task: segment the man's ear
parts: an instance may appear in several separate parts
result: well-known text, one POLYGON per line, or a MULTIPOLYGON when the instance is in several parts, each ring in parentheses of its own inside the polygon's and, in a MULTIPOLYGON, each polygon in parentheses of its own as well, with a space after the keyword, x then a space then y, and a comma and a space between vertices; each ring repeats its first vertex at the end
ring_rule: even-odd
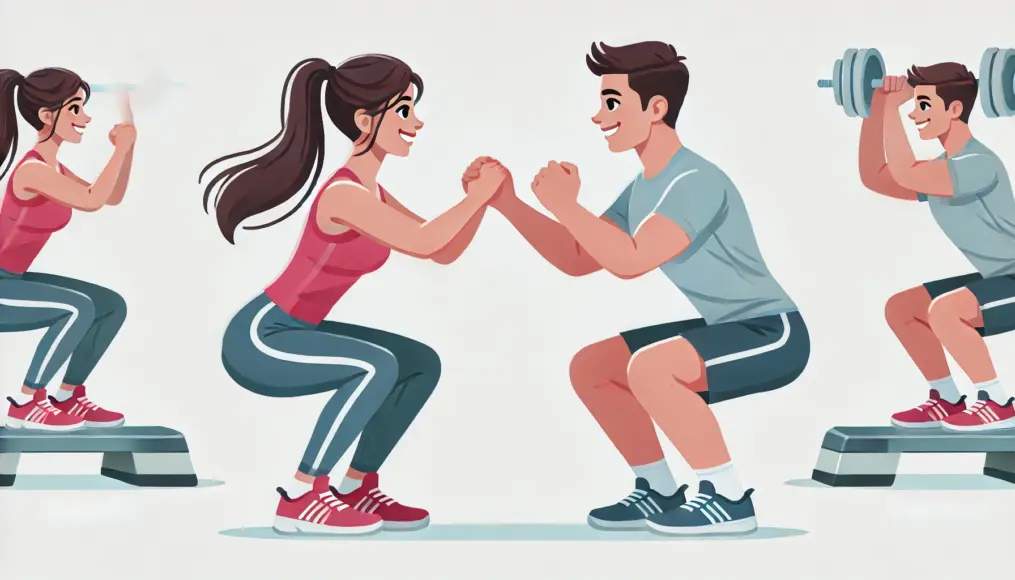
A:
POLYGON ((662 121, 668 112, 668 102, 665 97, 659 95, 651 97, 647 109, 651 113, 652 121, 657 122, 662 121))
POLYGON ((956 100, 951 103, 948 108, 949 114, 955 119, 959 119, 964 111, 963 105, 960 101, 956 100))

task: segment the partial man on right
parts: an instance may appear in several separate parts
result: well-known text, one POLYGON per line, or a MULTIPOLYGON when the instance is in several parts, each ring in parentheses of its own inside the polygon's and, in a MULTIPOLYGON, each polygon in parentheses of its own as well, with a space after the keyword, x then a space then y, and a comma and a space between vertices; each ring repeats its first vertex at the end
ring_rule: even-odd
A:
POLYGON ((888 300, 885 312, 887 322, 929 384, 929 397, 924 403, 891 416, 893 425, 906 428, 942 428, 955 431, 985 431, 1015 427, 1014 401, 1000 383, 984 337, 1015 330, 1015 202, 1008 173, 999 156, 974 137, 968 123, 978 92, 977 79, 964 65, 947 62, 924 67, 913 66, 905 76, 885 76, 882 88, 875 90, 870 116, 863 121, 859 146, 860 180, 872 191, 898 199, 926 202, 937 225, 973 266, 975 272, 925 283, 894 295, 888 300), (934 160, 917 161, 905 132, 900 107, 909 100, 915 101, 908 118, 916 124, 922 140, 939 140, 945 152, 934 160), (945 354, 946 350, 974 384, 977 400, 969 405, 953 379, 945 354))

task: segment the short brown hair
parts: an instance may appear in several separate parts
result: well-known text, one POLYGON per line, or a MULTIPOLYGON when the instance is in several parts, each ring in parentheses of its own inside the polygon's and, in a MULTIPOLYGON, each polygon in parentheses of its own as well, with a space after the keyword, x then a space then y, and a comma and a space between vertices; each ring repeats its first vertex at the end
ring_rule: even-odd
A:
POLYGON ((962 108, 960 119, 964 124, 968 122, 977 97, 977 80, 969 69, 960 63, 946 62, 923 67, 914 65, 907 72, 908 83, 913 87, 920 86, 934 86, 937 94, 944 101, 946 108, 956 101, 961 102, 962 108))
POLYGON ((615 47, 600 43, 594 43, 586 60, 589 70, 597 76, 612 74, 627 74, 629 86, 640 96, 644 110, 653 96, 662 96, 668 102, 668 110, 663 120, 670 128, 674 127, 687 93, 689 82, 689 73, 684 61, 685 57, 679 56, 672 45, 656 41, 647 41, 623 46, 615 47))

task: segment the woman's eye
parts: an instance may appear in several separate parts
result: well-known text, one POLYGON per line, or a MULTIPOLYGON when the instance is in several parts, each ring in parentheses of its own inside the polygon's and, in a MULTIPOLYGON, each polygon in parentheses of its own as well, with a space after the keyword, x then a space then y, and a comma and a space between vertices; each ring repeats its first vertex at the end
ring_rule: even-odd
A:
POLYGON ((402 106, 397 109, 396 113, 403 119, 407 119, 409 114, 409 107, 407 106, 402 106))
POLYGON ((80 107, 77 105, 72 105, 70 108, 71 113, 76 115, 80 113, 80 107))
POLYGON ((615 110, 620 104, 616 99, 607 99, 606 104, 608 110, 611 111, 615 110))

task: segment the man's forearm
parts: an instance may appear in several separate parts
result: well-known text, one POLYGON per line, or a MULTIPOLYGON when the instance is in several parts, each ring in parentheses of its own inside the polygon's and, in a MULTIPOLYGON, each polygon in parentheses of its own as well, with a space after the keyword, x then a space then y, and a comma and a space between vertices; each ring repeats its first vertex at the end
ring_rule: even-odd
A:
POLYGON ((886 156, 884 138, 884 122, 885 108, 882 99, 877 99, 872 103, 870 116, 862 121, 859 143, 859 167, 861 179, 876 176, 886 162, 886 156))
POLYGON ((635 258, 636 248, 633 238, 625 232, 605 222, 576 202, 571 202, 557 207, 549 208, 580 246, 597 262, 605 269, 615 274, 626 271, 635 258))
POLYGON ((889 171, 896 180, 905 179, 905 175, 916 163, 915 156, 905 131, 900 111, 896 108, 885 112, 883 122, 887 162, 889 171))
POLYGON ((566 273, 577 273, 590 258, 582 255, 582 251, 574 237, 563 225, 539 212, 514 196, 506 196, 503 200, 492 206, 499 211, 540 255, 558 269, 566 273))

